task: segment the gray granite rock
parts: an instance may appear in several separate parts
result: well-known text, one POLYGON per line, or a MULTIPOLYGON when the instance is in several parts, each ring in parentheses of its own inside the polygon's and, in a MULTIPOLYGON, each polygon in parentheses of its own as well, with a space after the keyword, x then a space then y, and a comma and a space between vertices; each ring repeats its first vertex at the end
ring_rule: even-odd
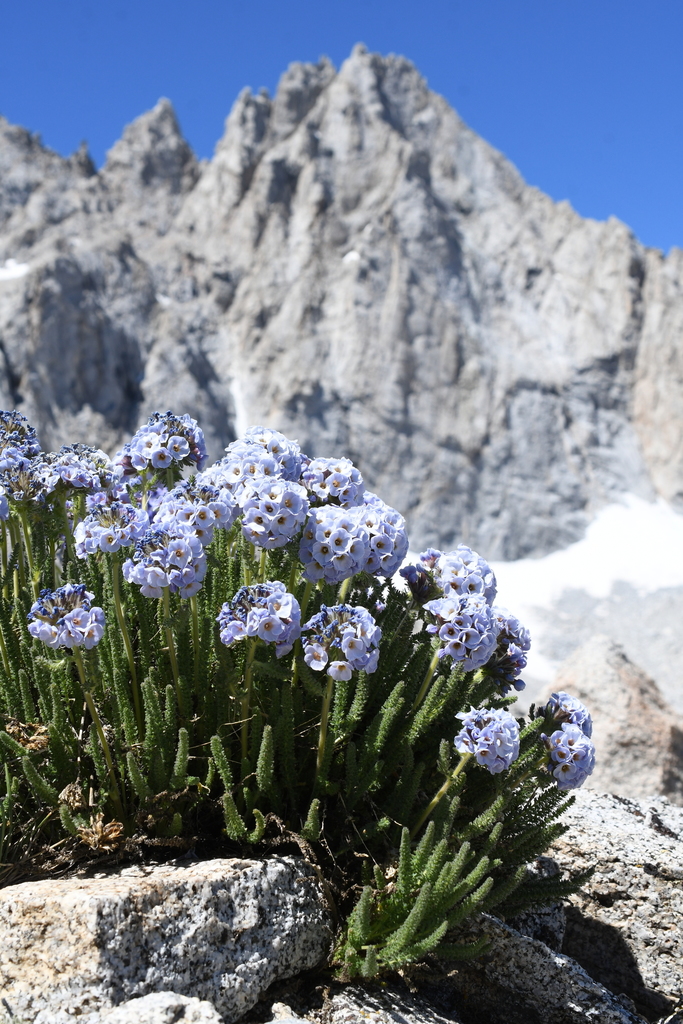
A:
POLYGON ((237 99, 212 161, 198 163, 183 138, 169 102, 163 101, 128 127, 97 174, 84 153, 63 160, 22 129, 0 122, 0 405, 17 406, 35 421, 45 446, 81 439, 112 448, 159 404, 200 418, 214 455, 249 423, 265 422, 298 438, 311 454, 345 454, 357 460, 369 485, 408 516, 414 546, 466 539, 492 559, 544 552, 578 538, 592 513, 617 490, 683 500, 683 346, 683 253, 650 253, 618 221, 590 222, 526 184, 504 157, 476 135, 401 56, 379 57, 358 46, 337 73, 328 61, 290 66, 273 98, 244 91, 237 99))
POLYGON ((626 994, 650 1020, 665 1014, 683 1003, 683 809, 660 797, 638 803, 615 796, 579 791, 575 805, 564 815, 570 830, 553 846, 552 854, 562 869, 581 869, 595 865, 595 874, 577 895, 572 897, 567 912, 567 927, 563 950, 581 964, 595 978, 615 992, 626 994))
POLYGON ((168 991, 209 1001, 228 1024, 243 1015, 276 979, 290 977, 325 960, 333 933, 317 879, 308 865, 299 858, 284 857, 260 861, 220 860, 126 869, 106 877, 25 883, 0 890, 0 992, 17 1019, 32 1021, 43 1010, 43 1024, 59 1012, 85 1021, 89 1013, 100 1012, 132 998, 168 991))
POLYGON ((375 987, 368 989, 358 986, 348 986, 346 990, 333 994, 318 1018, 312 1015, 309 1019, 314 1020, 318 1019, 325 1024, 359 1024, 363 1022, 370 1024, 460 1024, 460 1018, 451 1014, 444 1016, 432 1006, 428 1000, 418 995, 413 995, 405 990, 399 991, 396 986, 388 985, 382 989, 375 987))
POLYGON ((168 991, 154 993, 126 1001, 113 1009, 96 1011, 75 1017, 64 1010, 45 1009, 40 1011, 34 1020, 34 1024, 72 1024, 76 1018, 79 1024, 223 1024, 224 1018, 220 1016, 213 1005, 206 1001, 168 991))
POLYGON ((494 1024, 525 1024, 528 1020, 542 1024, 581 1024, 598 1021, 602 1024, 645 1024, 629 998, 616 995, 591 977, 574 959, 551 950, 541 942, 523 935, 494 917, 483 915, 481 919, 472 923, 462 935, 470 941, 486 936, 491 942, 488 951, 477 960, 466 962, 450 975, 449 981, 463 1001, 463 1006, 494 1024))
MULTIPOLYGON (((521 934, 540 941, 553 950, 558 951, 562 950, 566 926, 566 916, 564 904, 556 903, 549 906, 533 908, 520 913, 507 922, 521 934)), ((548 857, 541 857, 527 866, 530 874, 540 878, 553 878, 560 874, 559 866, 556 861, 548 857)))

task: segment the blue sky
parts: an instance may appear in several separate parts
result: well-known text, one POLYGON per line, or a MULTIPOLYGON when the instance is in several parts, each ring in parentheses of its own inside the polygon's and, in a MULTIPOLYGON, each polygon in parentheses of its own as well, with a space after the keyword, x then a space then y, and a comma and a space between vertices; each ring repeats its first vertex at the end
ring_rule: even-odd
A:
POLYGON ((274 90, 280 74, 292 60, 316 60, 324 52, 338 66, 358 40, 374 51, 402 53, 417 65, 433 89, 443 94, 474 129, 508 156, 528 181, 557 199, 568 199, 582 215, 602 219, 613 214, 629 224, 644 243, 666 250, 683 242, 683 3, 679 0, 382 0, 303 0, 244 2, 222 0, 0 0, 0 114, 41 134, 45 143, 65 154, 86 138, 98 165, 125 125, 165 95, 174 102, 185 135, 201 157, 210 157, 232 103, 243 85, 274 90))

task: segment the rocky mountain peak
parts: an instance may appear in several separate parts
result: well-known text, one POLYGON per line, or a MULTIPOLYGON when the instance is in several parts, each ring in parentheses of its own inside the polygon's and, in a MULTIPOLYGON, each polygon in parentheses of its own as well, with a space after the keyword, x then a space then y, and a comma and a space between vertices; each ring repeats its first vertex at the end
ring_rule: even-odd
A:
POLYGON ((104 179, 125 181, 128 187, 162 188, 173 194, 185 193, 195 184, 198 174, 197 160, 181 132, 172 103, 163 97, 152 110, 140 116, 125 129, 122 137, 108 153, 102 173, 104 179))
POLYGON ((578 538, 594 510, 621 490, 676 499, 683 491, 683 261, 646 250, 619 221, 591 222, 525 184, 512 165, 468 127, 404 57, 375 55, 358 45, 337 72, 327 60, 288 67, 273 98, 243 90, 231 111, 212 160, 198 165, 166 99, 127 128, 100 173, 89 177, 4 121, 0 127, 0 208, 6 219, 0 234, 0 259, 19 259, 28 271, 0 273, 0 339, 5 355, 0 386, 35 418, 46 443, 117 438, 158 404, 190 412, 203 423, 214 455, 247 424, 265 422, 297 438, 311 454, 348 454, 359 464, 369 485, 408 516, 415 545, 466 540, 492 558, 544 552, 578 538), (96 350, 101 371, 89 400, 78 376, 38 380, 28 354, 65 346, 78 366, 96 350))

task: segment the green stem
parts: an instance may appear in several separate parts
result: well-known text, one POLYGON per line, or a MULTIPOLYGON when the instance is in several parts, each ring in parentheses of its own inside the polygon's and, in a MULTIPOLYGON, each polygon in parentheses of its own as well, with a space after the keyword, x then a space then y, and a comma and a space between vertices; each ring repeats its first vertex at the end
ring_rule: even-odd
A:
POLYGON ((50 563, 53 568, 53 589, 57 589, 60 584, 59 572, 56 557, 55 537, 49 536, 49 545, 50 563))
POLYGON ((264 584, 266 575, 266 567, 267 551, 265 547, 261 549, 261 552, 259 566, 259 582, 264 584))
MULTIPOLYGON (((178 700, 178 707, 182 708, 183 705, 181 697, 179 681, 179 672, 172 627, 169 625, 164 625, 164 629, 166 637, 173 678, 178 700)), ((171 614, 170 611, 170 595, 168 586, 163 588, 162 603, 164 622, 169 622, 171 614)))
POLYGON ((192 616, 192 627, 194 654, 194 682, 195 692, 198 688, 199 682, 199 667, 200 649, 199 645, 200 641, 199 629, 198 606, 196 595, 190 598, 190 604, 192 616))
POLYGON ((6 675, 11 678, 11 672, 8 655, 4 638, 4 636, 1 629, 0 631, 0 649, 2 657, 2 660, 6 675))
POLYGON ((138 730, 140 740, 144 739, 144 718, 141 697, 137 677, 136 664, 131 640, 127 625, 124 608, 121 600, 120 583, 120 564, 117 552, 112 554, 112 574, 114 603, 117 620, 122 636, 127 656, 131 677, 131 686, 138 730))
POLYGON ((23 545, 19 536, 19 530, 18 525, 15 520, 9 520, 13 552, 16 547, 18 553, 17 568, 14 575, 15 591, 15 598, 18 598, 17 585, 17 574, 21 591, 25 590, 26 584, 24 562, 24 552, 23 545))
POLYGON ((426 694, 435 672, 439 662, 439 649, 434 654, 432 658, 427 672, 419 692, 414 702, 412 709, 413 711, 417 709, 422 702, 426 694))
MULTIPOLYGON (((98 714, 92 696, 88 691, 84 691, 84 697, 100 741, 110 777, 112 788, 111 796, 117 813, 121 818, 122 824, 125 817, 111 752, 98 714)), ((78 651, 79 674, 82 674, 82 660, 78 651)), ((73 649, 75 655, 77 649, 73 649)))
POLYGON ((428 805, 418 821, 411 831, 411 839, 415 836, 422 826, 441 800, 446 794, 455 780, 456 780, 473 755, 470 753, 464 753, 455 769, 447 779, 428 805))
POLYGON ((66 507, 66 498, 64 494, 58 500, 61 508, 64 526, 64 531, 65 541, 68 559, 71 560, 74 558, 73 537, 71 526, 66 507))
POLYGON ((299 572, 299 565, 298 561, 295 557, 292 563, 292 567, 290 573, 288 585, 288 590, 291 594, 295 594, 295 589, 297 581, 297 577, 299 572))
POLYGON ((2 574, 4 576, 7 570, 8 557, 7 546, 7 527, 5 522, 3 520, 1 534, 2 538, 0 543, 2 574))
POLYGON ((19 513, 22 526, 22 530, 28 565, 29 574, 33 593, 34 601, 37 601, 39 596, 39 583, 35 572, 31 538, 30 526, 27 511, 25 505, 19 505, 19 513))
POLYGON ((301 615, 300 617, 302 625, 305 623, 305 617, 308 604, 316 582, 307 579, 300 607, 301 611, 301 615))
POLYGON ((242 700, 241 715, 242 719, 241 726, 241 744, 242 760, 246 759, 248 755, 249 723, 253 668, 253 663, 258 640, 254 639, 249 642, 249 647, 246 658, 244 683, 245 691, 242 700))
POLYGON ((353 577, 349 577, 343 581, 340 587, 338 594, 338 603, 342 604, 344 603, 349 591, 353 577))
POLYGON ((323 700, 319 735, 317 759, 317 771, 320 771, 323 762, 326 742, 327 729, 330 709, 334 688, 334 679, 329 675, 326 689, 323 700))
POLYGON ((550 754, 546 751, 533 766, 520 776, 512 788, 517 789, 521 786, 540 769, 548 764, 550 760, 550 754))

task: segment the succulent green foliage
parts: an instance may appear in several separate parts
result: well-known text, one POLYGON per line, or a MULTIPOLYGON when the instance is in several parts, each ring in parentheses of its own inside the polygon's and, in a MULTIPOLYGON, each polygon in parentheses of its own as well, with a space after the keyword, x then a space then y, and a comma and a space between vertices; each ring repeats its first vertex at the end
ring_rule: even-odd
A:
POLYGON ((309 617, 341 600, 340 588, 323 583, 313 587, 302 579, 296 541, 259 558, 237 527, 216 531, 201 592, 191 599, 152 600, 123 580, 118 556, 100 553, 83 561, 56 552, 63 526, 55 517, 36 510, 28 534, 16 510, 2 527, 0 590, 0 863, 18 860, 31 849, 83 834, 101 814, 104 823, 121 822, 124 836, 197 836, 219 831, 247 852, 261 853, 270 822, 307 842, 336 891, 344 919, 333 959, 342 974, 368 977, 424 956, 437 947, 455 957, 476 956, 482 949, 457 944, 457 926, 472 914, 498 906, 505 913, 567 895, 577 882, 527 880, 525 866, 564 830, 558 818, 569 802, 542 768, 541 718, 522 729, 520 756, 504 774, 495 775, 455 754, 456 714, 473 706, 507 707, 488 675, 435 659, 436 646, 408 592, 362 573, 342 585, 343 601, 371 610, 383 632, 376 671, 337 680, 308 668, 298 641, 292 653, 278 660, 272 645, 253 641, 221 644, 216 612, 241 586, 265 579, 286 581, 309 617), (55 586, 68 581, 87 585, 108 623, 102 641, 90 651, 51 650, 28 634, 26 618, 39 585, 55 586), (30 544, 35 577, 30 579, 27 551, 30 544))

